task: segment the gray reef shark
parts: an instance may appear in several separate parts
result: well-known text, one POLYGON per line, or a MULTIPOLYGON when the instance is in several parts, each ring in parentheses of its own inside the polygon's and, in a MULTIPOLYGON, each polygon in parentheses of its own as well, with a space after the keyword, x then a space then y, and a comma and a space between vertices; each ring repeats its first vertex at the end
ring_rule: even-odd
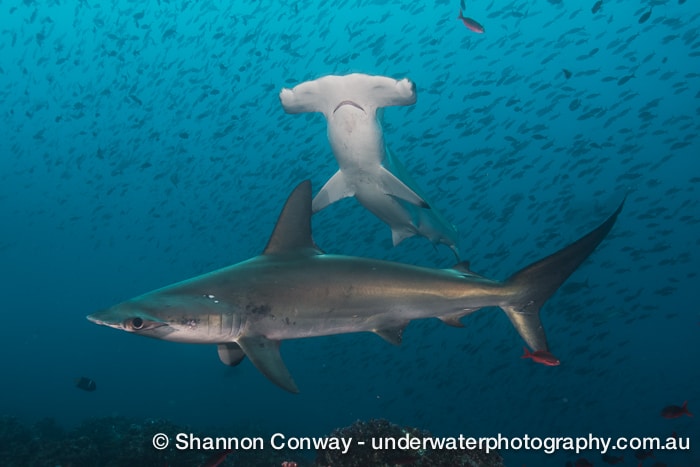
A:
POLYGON ((327 136, 340 169, 331 177, 314 198, 312 206, 314 213, 341 199, 354 196, 358 202, 391 227, 394 247, 406 238, 416 235, 424 236, 433 242, 448 245, 459 259, 457 229, 437 212, 419 191, 415 182, 401 164, 386 148, 378 114, 383 107, 413 105, 416 101, 415 84, 408 79, 396 80, 391 78, 356 73, 344 76, 327 76, 300 84, 291 89, 285 88, 280 91, 280 100, 286 113, 322 112, 327 121, 327 136))
POLYGON ((217 345, 219 357, 225 365, 237 365, 247 355, 255 366, 274 383, 291 392, 299 391, 281 358, 279 350, 281 340, 367 331, 376 333, 390 343, 399 344, 405 327, 413 320, 434 317, 450 325, 461 327, 460 318, 484 307, 501 307, 524 340, 534 351, 548 351, 548 346, 539 315, 542 305, 583 261, 590 255, 613 227, 622 205, 601 225, 574 243, 514 274, 505 281, 492 280, 472 273, 464 262, 451 269, 435 269, 358 257, 324 254, 313 242, 311 232, 312 201, 310 181, 298 185, 287 200, 263 254, 237 264, 147 293, 86 317, 92 322, 148 337, 177 342, 217 345))

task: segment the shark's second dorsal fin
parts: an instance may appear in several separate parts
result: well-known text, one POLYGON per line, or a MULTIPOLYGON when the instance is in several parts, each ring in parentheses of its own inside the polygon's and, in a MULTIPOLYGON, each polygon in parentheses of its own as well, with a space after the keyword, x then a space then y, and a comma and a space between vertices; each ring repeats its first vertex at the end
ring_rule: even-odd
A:
POLYGON ((471 270, 470 263, 469 261, 461 261, 451 268, 454 270, 467 275, 480 278, 484 278, 485 277, 479 274, 478 274, 471 270))
POLYGON ((263 254, 302 252, 309 254, 320 254, 311 237, 311 217, 312 213, 311 206, 311 184, 309 180, 305 180, 298 185, 289 196, 279 216, 275 227, 263 254))

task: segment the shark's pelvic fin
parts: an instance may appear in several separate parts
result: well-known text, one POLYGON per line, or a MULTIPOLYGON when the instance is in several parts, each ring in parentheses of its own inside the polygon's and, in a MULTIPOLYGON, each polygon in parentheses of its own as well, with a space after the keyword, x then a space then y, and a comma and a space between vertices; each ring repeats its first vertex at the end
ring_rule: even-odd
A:
POLYGON ((421 208, 430 209, 430 205, 423 198, 407 185, 384 167, 381 167, 380 172, 380 178, 382 186, 386 194, 402 200, 421 208))
POLYGON ((326 183, 313 199, 312 206, 312 212, 315 213, 320 211, 329 205, 341 199, 354 196, 354 191, 348 186, 344 175, 341 170, 338 170, 326 183))
POLYGON ((299 183, 287 200, 280 214, 276 225, 265 249, 263 254, 288 253, 292 252, 313 255, 322 253, 314 244, 311 234, 311 182, 307 180, 299 183))
POLYGON ((417 228, 410 226, 404 226, 396 228, 392 228, 392 242, 393 246, 397 246, 399 244, 405 239, 414 236, 417 232, 417 228))
POLYGON ((234 343, 227 343, 223 344, 218 344, 218 354, 221 361, 225 364, 229 366, 235 366, 239 364, 245 357, 245 353, 238 344, 234 343))
POLYGON ((286 390, 293 393, 298 393, 299 391, 291 375, 282 360, 279 351, 280 341, 275 340, 271 340, 263 336, 253 336, 249 337, 243 337, 238 340, 238 344, 256 367, 269 379, 274 383, 286 390))
POLYGON ((407 324, 399 326, 385 329, 380 329, 372 331, 386 341, 394 345, 401 345, 403 332, 407 324))
POLYGON ((438 318, 446 324, 453 327, 462 328, 466 326, 459 320, 464 316, 472 310, 467 310, 465 311, 461 311, 457 313, 440 317, 438 318))

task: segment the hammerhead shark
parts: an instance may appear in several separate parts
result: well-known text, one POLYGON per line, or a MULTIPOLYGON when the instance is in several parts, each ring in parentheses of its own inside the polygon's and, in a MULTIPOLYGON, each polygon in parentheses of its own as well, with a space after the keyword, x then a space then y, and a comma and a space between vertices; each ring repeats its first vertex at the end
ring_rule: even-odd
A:
POLYGON ((610 231, 624 203, 602 224, 575 242, 551 255, 528 266, 503 281, 492 280, 473 273, 465 262, 448 269, 435 269, 360 257, 324 254, 312 240, 311 222, 312 210, 311 184, 308 180, 299 184, 289 196, 263 253, 246 261, 147 293, 88 316, 91 322, 136 334, 169 341, 217 345, 221 362, 234 367, 247 355, 255 366, 274 383, 295 394, 298 388, 281 358, 279 347, 282 340, 367 331, 375 333, 392 344, 400 344, 405 327, 413 320, 434 317, 452 326, 463 327, 459 319, 484 307, 500 307, 528 346, 536 352, 548 352, 546 336, 539 315, 542 305, 594 250, 610 231))
POLYGON ((341 199, 354 196, 358 202, 391 227, 393 246, 414 235, 421 235, 435 243, 449 245, 459 261, 458 236, 457 229, 442 216, 425 198, 403 165, 386 147, 380 122, 380 112, 384 107, 413 105, 416 101, 415 84, 407 79, 397 80, 386 77, 356 73, 343 76, 330 75, 300 84, 291 89, 285 88, 280 91, 280 102, 287 113, 322 112, 327 121, 327 136, 340 169, 328 180, 313 200, 312 207, 314 213, 341 199))

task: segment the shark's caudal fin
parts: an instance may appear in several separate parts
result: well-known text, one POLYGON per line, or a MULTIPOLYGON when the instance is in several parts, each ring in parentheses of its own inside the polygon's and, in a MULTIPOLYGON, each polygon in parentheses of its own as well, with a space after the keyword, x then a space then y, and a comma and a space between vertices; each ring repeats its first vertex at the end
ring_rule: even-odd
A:
POLYGON ((624 199, 615 212, 597 228, 575 242, 553 254, 530 265, 512 275, 505 283, 507 287, 513 287, 513 304, 501 306, 518 332, 526 343, 535 351, 548 351, 546 336, 539 317, 540 309, 545 302, 558 288, 596 248, 606 236, 613 226, 624 204, 624 199))

